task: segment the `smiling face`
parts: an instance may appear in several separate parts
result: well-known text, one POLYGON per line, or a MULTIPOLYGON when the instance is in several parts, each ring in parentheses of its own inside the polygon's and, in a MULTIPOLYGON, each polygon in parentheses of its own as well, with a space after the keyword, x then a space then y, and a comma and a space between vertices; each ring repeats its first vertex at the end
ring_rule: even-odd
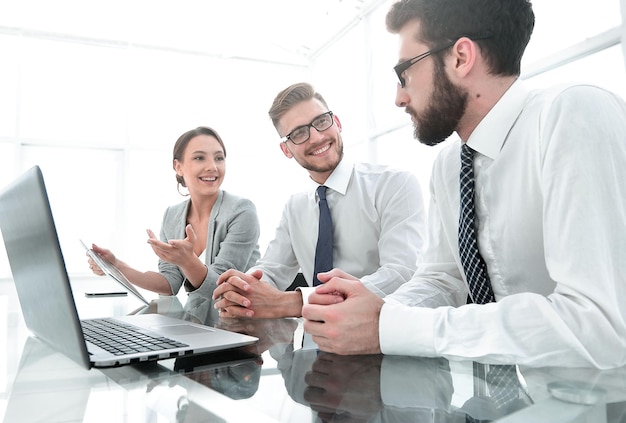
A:
MULTIPOLYGON (((312 179, 318 183, 323 184, 341 160, 343 156, 343 145, 341 135, 341 123, 337 117, 333 115, 334 123, 330 128, 320 132, 310 127, 310 138, 304 143, 297 145, 288 140, 280 144, 282 150, 286 157, 293 158, 304 168, 308 170, 312 179)), ((310 124, 314 119, 329 110, 318 100, 312 99, 298 103, 283 115, 278 122, 277 127, 280 137, 285 136, 299 126, 310 124)))
POLYGON ((204 195, 209 196, 217 195, 226 173, 225 158, 225 154, 224 150, 216 138, 212 136, 202 134, 194 137, 190 140, 186 147, 181 160, 174 160, 174 166, 177 174, 183 178, 188 189, 191 197, 204 195))

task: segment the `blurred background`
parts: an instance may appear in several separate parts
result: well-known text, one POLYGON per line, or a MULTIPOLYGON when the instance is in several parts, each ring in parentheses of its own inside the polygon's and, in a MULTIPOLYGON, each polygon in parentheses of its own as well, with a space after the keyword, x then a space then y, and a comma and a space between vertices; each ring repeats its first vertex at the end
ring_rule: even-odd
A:
MULTIPOLYGON (((398 38, 386 32, 384 18, 392 0, 251 0, 229 1, 199 0, 53 0, 0 0, 0 189, 36 163, 43 170, 65 260, 71 277, 90 274, 78 238, 112 249, 118 256, 141 270, 156 269, 156 259, 146 242, 146 227, 158 232, 165 207, 184 200, 177 192, 172 162, 172 145, 183 132, 201 125, 211 126, 223 136, 228 152, 226 181, 221 188, 255 201, 261 222, 261 251, 273 237, 286 197, 302 188, 308 174, 294 161, 285 159, 267 112, 277 92, 294 82, 309 81, 325 96, 330 108, 342 121, 346 155, 354 160, 387 164, 413 171, 420 181, 427 202, 430 167, 440 147, 425 147, 414 141, 409 117, 394 105, 396 78, 391 68, 397 63, 398 38)), ((622 16, 626 0, 535 0, 536 28, 523 62, 523 78, 536 87, 567 81, 590 82, 626 95, 622 16)), ((11 277, 4 247, 0 242, 0 281, 11 277)))

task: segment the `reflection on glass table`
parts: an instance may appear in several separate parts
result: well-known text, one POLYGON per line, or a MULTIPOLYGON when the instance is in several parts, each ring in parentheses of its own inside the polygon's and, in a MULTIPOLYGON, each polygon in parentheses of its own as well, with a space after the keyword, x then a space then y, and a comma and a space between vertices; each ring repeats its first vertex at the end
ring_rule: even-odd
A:
POLYGON ((4 320, 15 324, 9 330, 8 349, 16 348, 18 356, 9 358, 8 385, 4 422, 98 422, 102 421, 179 422, 215 421, 220 422, 452 422, 625 422, 626 369, 607 370, 548 368, 544 369, 504 368, 467 362, 450 362, 444 359, 378 355, 364 356, 342 356, 301 348, 303 335, 301 319, 269 319, 263 320, 217 319, 210 301, 195 297, 160 297, 144 308, 130 297, 120 298, 86 299, 79 288, 75 292, 81 317, 113 311, 117 313, 160 313, 259 337, 259 342, 250 346, 214 353, 100 370, 86 370, 40 341, 27 336, 20 316, 7 316, 4 320))

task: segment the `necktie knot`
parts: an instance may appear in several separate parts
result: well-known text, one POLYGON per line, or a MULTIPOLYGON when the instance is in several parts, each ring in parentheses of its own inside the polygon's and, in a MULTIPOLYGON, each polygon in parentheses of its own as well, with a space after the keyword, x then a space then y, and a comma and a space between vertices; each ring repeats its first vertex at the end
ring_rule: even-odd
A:
POLYGON ((473 160, 474 150, 465 143, 463 143, 461 147, 461 160, 464 165, 467 165, 468 161, 469 161, 473 160))
POLYGON ((327 187, 323 185, 320 185, 317 189, 317 194, 321 202, 326 200, 326 191, 327 187))

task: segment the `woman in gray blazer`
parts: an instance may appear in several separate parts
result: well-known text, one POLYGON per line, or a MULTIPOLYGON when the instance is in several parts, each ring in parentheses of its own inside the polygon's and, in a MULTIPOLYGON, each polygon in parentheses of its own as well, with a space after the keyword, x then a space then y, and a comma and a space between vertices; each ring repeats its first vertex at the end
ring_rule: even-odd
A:
MULTIPOLYGON (((212 128, 199 127, 183 134, 176 142, 173 152, 173 167, 176 172, 179 192, 181 186, 187 189, 189 198, 178 204, 168 207, 164 215, 159 239, 148 229, 148 242, 159 259, 159 271, 138 271, 119 259, 109 250, 93 245, 93 250, 115 265, 134 285, 164 295, 176 295, 183 284, 187 291, 211 298, 218 276, 227 269, 234 268, 245 271, 254 264, 260 256, 258 242, 260 227, 255 205, 249 200, 235 196, 220 189, 226 170, 225 164, 226 150, 222 139, 212 128)), ((89 258, 90 266, 93 272, 100 275, 104 272, 89 258)))

